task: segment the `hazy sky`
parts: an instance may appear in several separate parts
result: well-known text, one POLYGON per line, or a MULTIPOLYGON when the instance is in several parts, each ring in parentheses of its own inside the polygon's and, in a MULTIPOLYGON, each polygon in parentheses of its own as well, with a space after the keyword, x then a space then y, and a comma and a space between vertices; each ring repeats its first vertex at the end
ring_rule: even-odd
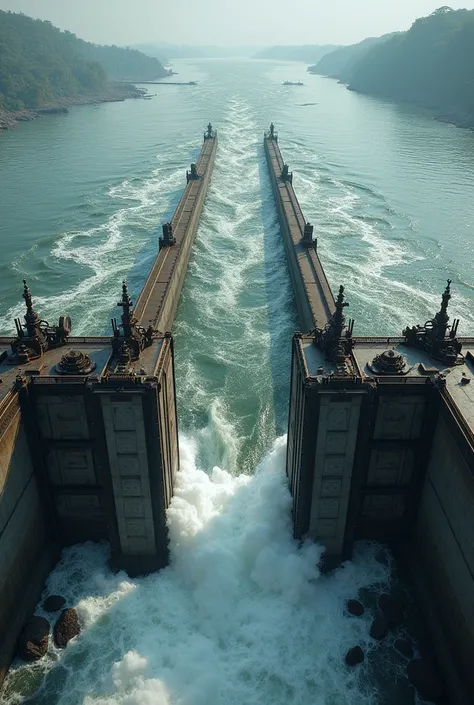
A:
MULTIPOLYGON (((415 18, 428 14, 443 4, 441 0, 190 0, 0 0, 0 9, 10 10, 49 20, 63 29, 67 29, 85 39, 99 43, 134 44, 143 42, 164 41, 175 43, 242 45, 353 43, 366 37, 408 28, 415 18)), ((451 6, 474 8, 474 0, 451 6)))

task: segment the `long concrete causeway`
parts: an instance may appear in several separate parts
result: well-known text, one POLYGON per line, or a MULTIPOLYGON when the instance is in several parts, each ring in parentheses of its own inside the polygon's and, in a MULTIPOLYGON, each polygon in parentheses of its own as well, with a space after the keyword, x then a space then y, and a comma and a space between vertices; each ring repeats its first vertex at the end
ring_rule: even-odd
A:
POLYGON ((151 271, 134 308, 134 314, 142 326, 146 327, 150 326, 161 333, 171 329, 195 237, 211 174, 217 147, 217 133, 213 133, 206 137, 197 162, 188 175, 188 183, 170 223, 165 225, 162 244, 151 271), (171 225, 171 237, 167 239, 170 230, 171 225))
POLYGON ((335 300, 317 252, 317 240, 312 239, 313 227, 306 222, 292 184, 292 176, 284 162, 278 143, 278 136, 272 125, 270 131, 265 134, 264 142, 265 152, 280 222, 294 292, 302 328, 306 332, 325 325, 335 310, 335 300))

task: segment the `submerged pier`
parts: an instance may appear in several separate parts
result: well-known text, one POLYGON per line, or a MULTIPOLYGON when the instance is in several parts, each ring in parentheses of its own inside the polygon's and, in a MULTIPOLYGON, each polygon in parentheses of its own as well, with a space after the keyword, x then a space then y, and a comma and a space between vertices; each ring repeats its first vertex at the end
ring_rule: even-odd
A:
POLYGON ((211 175, 217 147, 217 134, 209 123, 198 160, 186 174, 186 187, 171 222, 163 225, 163 235, 157 243, 158 255, 134 309, 125 281, 118 304, 122 310, 120 321, 113 319, 111 336, 73 338, 71 318, 64 314, 54 326, 43 320, 35 309, 33 297, 25 281, 23 293, 26 308, 24 320, 16 319, 16 336, 0 338, 0 685, 16 653, 17 638, 39 599, 46 578, 64 546, 89 540, 108 540, 111 548, 111 566, 137 576, 164 567, 168 561, 168 541, 165 512, 170 503, 179 462, 174 370, 174 350, 171 329, 211 175))
POLYGON ((353 545, 358 538, 388 543, 408 568, 454 703, 468 703, 466 692, 474 692, 474 678, 470 654, 474 654, 474 354, 474 338, 458 337, 459 320, 450 321, 451 280, 447 282, 438 311, 426 323, 409 322, 403 331, 394 330, 393 337, 354 337, 354 321, 346 320, 346 293, 341 285, 335 302, 317 252, 317 242, 300 209, 293 188, 293 177, 282 157, 273 123, 263 141, 301 327, 293 338, 287 456, 287 472, 293 500, 293 526, 295 538, 310 537, 325 546, 324 564, 329 567, 351 556, 353 545))

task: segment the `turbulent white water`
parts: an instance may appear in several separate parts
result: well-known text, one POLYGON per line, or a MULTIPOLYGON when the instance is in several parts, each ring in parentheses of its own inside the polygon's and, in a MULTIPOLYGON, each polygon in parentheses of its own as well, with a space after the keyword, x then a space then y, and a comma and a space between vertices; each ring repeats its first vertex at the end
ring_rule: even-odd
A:
POLYGON ((46 674, 34 703, 100 705, 242 705, 345 705, 378 703, 377 694, 368 692, 365 668, 354 671, 344 666, 345 651, 357 643, 370 653, 374 643, 367 634, 371 618, 351 618, 344 614, 345 600, 356 595, 359 588, 388 580, 389 568, 376 560, 377 546, 361 545, 354 559, 330 577, 320 575, 316 566, 321 550, 313 544, 298 545, 291 537, 290 499, 285 476, 285 438, 279 438, 254 475, 232 475, 216 466, 208 473, 195 467, 195 443, 188 438, 181 441, 181 470, 169 514, 172 559, 170 567, 156 575, 133 581, 122 573, 114 575, 105 568, 106 547, 86 545, 68 549, 49 580, 45 593, 63 594, 77 608, 84 632, 62 652, 52 647, 45 663, 20 668, 11 675, 4 703, 14 704, 13 682, 21 683, 21 670, 40 671, 46 674))

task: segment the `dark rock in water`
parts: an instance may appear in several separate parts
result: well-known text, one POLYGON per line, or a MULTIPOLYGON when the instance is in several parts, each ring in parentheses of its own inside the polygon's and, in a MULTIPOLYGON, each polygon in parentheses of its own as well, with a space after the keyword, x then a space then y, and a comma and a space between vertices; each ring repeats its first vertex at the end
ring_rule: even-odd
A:
POLYGON ((395 649, 404 656, 410 659, 414 658, 413 657, 413 648, 411 644, 407 641, 403 639, 397 639, 394 643, 395 649))
POLYGON ((355 599, 351 599, 347 601, 347 609, 349 613, 355 616, 360 616, 364 614, 364 608, 361 602, 355 599))
POLYGON ((50 624, 44 617, 34 616, 29 619, 20 636, 18 647, 18 654, 20 658, 26 661, 35 661, 43 657, 46 653, 48 648, 50 624))
POLYGON ((374 620, 371 626, 370 631, 370 636, 377 640, 381 640, 386 637, 388 633, 389 627, 387 620, 382 616, 377 616, 374 620))
POLYGON ((446 690, 444 684, 439 675, 435 664, 427 659, 416 659, 409 662, 407 666, 407 673, 409 681, 416 689, 422 699, 435 703, 442 703, 446 696, 446 690))
POLYGON ((58 611, 64 607, 66 600, 64 597, 57 595, 52 595, 47 597, 43 603, 43 609, 48 612, 53 612, 58 611))
POLYGON ((403 622, 404 617, 403 612, 403 606, 399 600, 388 594, 382 594, 379 598, 379 606, 383 615, 387 621, 390 628, 395 628, 400 626, 403 622))
POLYGON ((360 646, 355 646, 348 651, 345 657, 345 661, 347 665, 353 667, 363 662, 364 660, 364 652, 360 646))
POLYGON ((59 618, 54 627, 54 632, 53 630, 55 644, 60 648, 64 648, 70 640, 80 633, 80 626, 76 610, 71 608, 63 610, 59 618))

